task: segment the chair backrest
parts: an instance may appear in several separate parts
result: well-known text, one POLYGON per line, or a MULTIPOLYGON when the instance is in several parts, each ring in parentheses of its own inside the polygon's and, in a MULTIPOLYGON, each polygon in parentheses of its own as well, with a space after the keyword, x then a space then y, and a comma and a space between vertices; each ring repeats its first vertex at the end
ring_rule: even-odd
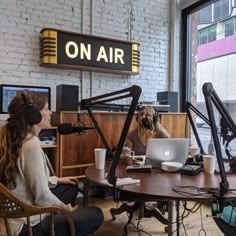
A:
POLYGON ((30 222, 30 216, 35 215, 47 213, 49 213, 51 217, 51 227, 50 234, 54 236, 54 231, 53 216, 56 214, 62 214, 67 220, 69 224, 70 228, 70 235, 73 236, 75 235, 75 232, 74 223, 68 212, 64 209, 60 207, 52 206, 45 207, 41 207, 30 205, 24 202, 18 198, 1 183, 0 184, 0 218, 3 218, 5 223, 7 234, 10 235, 10 233, 7 219, 10 218, 17 218, 26 217, 28 226, 28 231, 30 236, 32 235, 32 230, 30 222))

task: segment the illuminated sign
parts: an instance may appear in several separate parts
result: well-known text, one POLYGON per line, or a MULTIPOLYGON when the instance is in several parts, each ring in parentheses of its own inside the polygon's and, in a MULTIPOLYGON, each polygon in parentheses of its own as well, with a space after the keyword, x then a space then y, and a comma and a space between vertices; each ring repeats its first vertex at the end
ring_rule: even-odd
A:
POLYGON ((41 66, 50 67, 66 68, 71 69, 91 70, 103 72, 110 72, 126 74, 139 74, 139 44, 137 43, 112 39, 82 34, 74 33, 52 29, 46 29, 41 30, 40 47, 40 60, 41 66))

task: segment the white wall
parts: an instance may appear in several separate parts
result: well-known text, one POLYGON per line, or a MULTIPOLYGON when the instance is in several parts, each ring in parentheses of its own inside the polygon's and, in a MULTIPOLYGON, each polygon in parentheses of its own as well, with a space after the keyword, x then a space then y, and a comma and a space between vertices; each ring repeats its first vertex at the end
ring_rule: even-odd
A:
POLYGON ((170 47, 169 42, 169 29, 170 25, 169 18, 169 1, 161 0, 108 0, 73 0, 69 1, 53 0, 43 0, 39 1, 31 0, 0 0, 0 53, 1 57, 0 70, 1 83, 50 86, 52 90, 52 110, 55 111, 56 89, 56 85, 63 84, 71 84, 78 85, 83 91, 82 98, 93 96, 128 87, 134 84, 141 85, 143 92, 140 100, 156 101, 156 92, 168 90, 169 51, 170 47), (82 72, 78 70, 58 69, 40 67, 39 62, 39 42, 40 30, 43 28, 53 28, 80 33, 84 33, 126 40, 132 40, 140 43, 140 74, 133 76, 92 72, 82 72))
POLYGON ((203 62, 199 62, 197 66, 197 90, 198 88, 197 95, 200 97, 197 97, 197 102, 204 102, 204 98, 202 92, 201 93, 202 87, 202 85, 206 82, 210 82, 212 83, 215 90, 220 98, 224 101, 236 101, 236 96, 235 92, 236 88, 235 78, 236 70, 235 63, 236 59, 236 55, 235 54, 231 54, 226 56, 204 61, 203 62))

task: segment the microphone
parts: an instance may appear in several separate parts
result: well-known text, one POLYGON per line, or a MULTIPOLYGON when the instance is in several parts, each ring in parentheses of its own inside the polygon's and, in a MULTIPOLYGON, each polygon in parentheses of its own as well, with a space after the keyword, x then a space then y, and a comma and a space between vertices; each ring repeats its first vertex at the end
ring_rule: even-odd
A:
POLYGON ((146 117, 142 119, 142 124, 146 130, 147 129, 148 129, 152 131, 154 129, 153 124, 153 122, 146 117))
POLYGON ((95 129, 95 127, 88 127, 83 125, 79 125, 79 124, 75 126, 70 123, 63 123, 59 125, 58 126, 58 133, 64 135, 75 133, 81 133, 85 131, 86 130, 95 129))

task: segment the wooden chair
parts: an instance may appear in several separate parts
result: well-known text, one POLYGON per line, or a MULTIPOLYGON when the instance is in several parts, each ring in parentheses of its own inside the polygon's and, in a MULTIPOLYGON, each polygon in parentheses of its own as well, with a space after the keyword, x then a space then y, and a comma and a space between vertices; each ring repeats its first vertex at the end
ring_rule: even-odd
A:
POLYGON ((53 236, 54 234, 54 225, 53 218, 55 214, 60 214, 64 216, 67 220, 69 224, 70 228, 70 234, 71 236, 75 236, 75 232, 74 223, 68 212, 64 209, 60 207, 53 206, 43 207, 33 206, 28 204, 24 202, 18 198, 2 184, 0 182, 0 218, 3 218, 5 223, 7 234, 10 235, 10 231, 7 218, 17 218, 26 217, 27 221, 29 236, 33 235, 31 226, 30 221, 30 216, 35 215, 46 213, 49 213, 50 217, 51 224, 50 225, 50 235, 53 236))

